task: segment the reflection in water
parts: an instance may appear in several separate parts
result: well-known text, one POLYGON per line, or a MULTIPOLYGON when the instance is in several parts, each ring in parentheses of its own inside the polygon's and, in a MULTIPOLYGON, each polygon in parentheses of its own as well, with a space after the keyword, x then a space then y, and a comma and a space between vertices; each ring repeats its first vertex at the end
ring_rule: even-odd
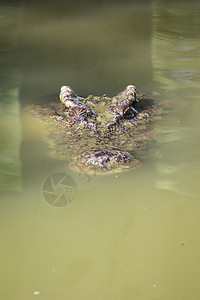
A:
POLYGON ((69 85, 80 95, 85 96, 92 94, 101 95, 105 93, 113 96, 123 89, 128 84, 135 84, 139 89, 148 90, 152 86, 151 51, 151 3, 141 3, 125 1, 117 3, 104 1, 100 1, 98 4, 86 6, 81 10, 77 9, 76 3, 70 5, 75 9, 62 9, 62 3, 59 9, 59 14, 48 14, 45 9, 38 12, 38 8, 36 4, 24 8, 24 15, 22 22, 20 38, 23 54, 22 68, 23 76, 21 91, 21 100, 23 103, 34 102, 36 97, 51 93, 57 93, 62 85, 69 85), (145 23, 141 23, 141 19, 145 19, 145 23))
POLYGON ((20 77, 17 47, 17 33, 15 29, 18 23, 18 15, 19 11, 15 8, 0 7, 0 24, 1 28, 0 33, 0 191, 8 192, 13 191, 13 192, 20 191, 21 187, 21 166, 19 150, 21 141, 20 110, 19 97, 19 83, 20 77))
POLYGON ((194 165, 194 160, 198 161, 199 141, 199 120, 197 120, 197 112, 200 107, 196 101, 196 97, 199 92, 200 71, 199 58, 199 45, 200 41, 199 30, 199 23, 200 11, 195 2, 191 2, 189 6, 186 3, 180 6, 178 3, 170 3, 164 2, 163 6, 155 5, 154 16, 154 27, 153 44, 154 54, 153 58, 155 71, 154 76, 155 81, 159 82, 163 94, 171 101, 172 109, 173 113, 169 114, 170 122, 165 120, 162 125, 158 127, 157 131, 159 132, 158 141, 160 148, 160 161, 158 164, 158 179, 155 187, 177 192, 188 197, 198 197, 198 187, 196 179, 192 177, 188 178, 189 165, 194 165), (171 166, 182 166, 186 166, 175 172, 168 172, 171 166), (164 23, 170 24, 168 28, 163 28, 164 23), (186 20, 190 20, 189 25, 186 20), (165 168, 161 168, 164 164, 165 168))
POLYGON ((187 88, 192 87, 195 83, 199 83, 200 79, 199 72, 199 23, 200 13, 198 3, 194 1, 189 3, 185 1, 180 5, 178 1, 173 3, 162 0, 163 5, 157 5, 155 1, 154 12, 154 24, 153 47, 154 54, 153 58, 155 71, 154 76, 155 80, 161 83, 168 90, 174 90, 178 88, 187 88), (186 82, 185 86, 181 85, 186 82), (175 77, 178 80, 174 80, 175 77))

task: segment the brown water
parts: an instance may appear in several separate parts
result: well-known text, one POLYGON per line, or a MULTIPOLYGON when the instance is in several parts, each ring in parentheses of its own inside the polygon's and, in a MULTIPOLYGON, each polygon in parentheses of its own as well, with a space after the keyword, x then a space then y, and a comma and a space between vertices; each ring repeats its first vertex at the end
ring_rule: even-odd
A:
MULTIPOLYGON (((1 298, 6 300, 49 299, 102 299, 177 300, 200 299, 199 279, 200 243, 199 232, 200 186, 200 166, 199 157, 200 145, 199 130, 200 38, 200 6, 198 1, 176 2, 153 1, 143 5, 129 2, 99 2, 93 6, 89 1, 79 8, 72 4, 66 9, 63 3, 58 9, 53 4, 48 6, 24 5, 20 7, 0 6, 1 42, 0 46, 1 60, 0 85, 1 89, 0 120, 0 170, 1 208, 0 212, 1 244, 0 250, 1 272, 0 278, 1 298), (154 155, 150 152, 140 169, 116 175, 102 176, 90 176, 73 172, 69 169, 68 162, 50 157, 43 127, 22 111, 26 104, 33 103, 39 96, 57 92, 62 84, 68 84, 80 95, 107 93, 113 95, 130 83, 135 84, 141 92, 150 92, 155 97, 171 102, 172 112, 155 125, 158 136, 154 146, 154 155), (69 174, 76 183, 77 193, 73 199, 74 188, 68 192, 68 199, 73 201, 69 204, 56 201, 51 206, 43 197, 42 190, 45 179, 55 173, 69 174)), ((57 188, 56 192, 62 195, 63 190, 57 188)))

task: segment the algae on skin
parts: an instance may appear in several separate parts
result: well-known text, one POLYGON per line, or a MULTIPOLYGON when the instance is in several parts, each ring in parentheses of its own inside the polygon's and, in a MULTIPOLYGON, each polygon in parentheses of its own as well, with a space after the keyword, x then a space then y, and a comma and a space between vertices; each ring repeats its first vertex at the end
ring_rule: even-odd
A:
POLYGON ((89 173, 93 172, 102 174, 106 172, 118 172, 124 169, 138 167, 140 163, 137 158, 137 155, 145 150, 146 144, 155 138, 155 133, 150 123, 155 120, 160 118, 164 105, 160 103, 155 104, 152 100, 144 99, 142 95, 136 108, 139 113, 133 118, 123 118, 112 130, 108 130, 107 125, 113 118, 113 114, 109 110, 111 103, 111 98, 105 97, 89 96, 84 102, 95 110, 96 116, 88 117, 85 122, 80 122, 73 116, 72 112, 56 99, 44 105, 33 105, 28 109, 35 115, 37 119, 44 122, 48 128, 48 141, 50 141, 51 155, 65 159, 70 157, 72 167, 77 170, 89 173), (113 158, 104 166, 100 166, 93 164, 87 163, 84 157, 89 155, 91 156, 100 151, 116 151, 120 151, 122 155, 127 153, 128 159, 117 163, 113 158))

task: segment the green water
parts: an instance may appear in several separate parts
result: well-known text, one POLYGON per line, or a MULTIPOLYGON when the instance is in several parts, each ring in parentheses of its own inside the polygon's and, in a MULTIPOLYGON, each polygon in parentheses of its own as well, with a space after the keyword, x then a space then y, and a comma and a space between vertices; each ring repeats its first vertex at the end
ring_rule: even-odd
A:
MULTIPOLYGON (((46 7, 45 2, 38 6, 30 1, 20 7, 0 6, 0 63, 1 67, 0 78, 0 191, 0 219, 1 237, 0 258, 1 272, 0 279, 2 299, 15 300, 40 299, 45 300, 62 299, 169 300, 182 300, 199 299, 200 253, 199 222, 200 196, 200 165, 199 158, 200 146, 199 129, 200 39, 200 5, 198 1, 158 1, 139 3, 128 1, 100 1, 92 4, 87 0, 84 5, 60 3, 59 7, 50 2, 46 7), (142 163, 141 168, 116 175, 99 176, 76 173, 69 169, 69 161, 63 161, 50 156, 43 126, 23 111, 28 104, 38 102, 38 97, 57 92, 62 84, 70 85, 79 95, 104 94, 114 95, 133 82, 141 91, 170 102, 171 112, 154 126, 158 137, 142 163), (77 189, 68 190, 67 198, 71 203, 55 201, 52 206, 43 198, 42 190, 48 177, 56 173, 68 174, 74 180, 77 189)), ((55 190, 62 196, 62 187, 55 190)))

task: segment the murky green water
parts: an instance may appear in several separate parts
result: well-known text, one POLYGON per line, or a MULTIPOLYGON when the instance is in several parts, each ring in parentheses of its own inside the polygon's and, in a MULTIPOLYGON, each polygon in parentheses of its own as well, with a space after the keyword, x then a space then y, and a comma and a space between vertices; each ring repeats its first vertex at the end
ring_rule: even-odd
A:
POLYGON ((157 1, 137 4, 127 1, 88 3, 79 7, 77 3, 67 6, 62 3, 57 9, 54 4, 36 6, 30 3, 21 7, 0 6, 0 13, 0 63, 1 67, 0 78, 0 169, 1 209, 0 213, 1 243, 0 251, 1 269, 1 298, 6 300, 47 299, 102 299, 177 300, 200 299, 199 281, 200 245, 199 231, 200 189, 200 167, 199 156, 200 148, 199 127, 200 43, 200 5, 198 1, 157 1), (73 172, 69 169, 68 162, 50 157, 43 127, 23 112, 27 104, 35 102, 40 96, 58 92, 61 85, 68 84, 80 95, 108 93, 114 95, 130 83, 135 84, 140 91, 152 93, 157 98, 168 100, 172 108, 171 112, 155 125, 158 136, 154 146, 154 155, 150 152, 140 169, 116 175, 102 176, 90 176, 73 172), (56 200, 52 206, 43 198, 42 189, 46 179, 54 173, 68 174, 76 182, 77 194, 74 185, 67 195, 72 202, 64 207, 56 208, 56 200))

